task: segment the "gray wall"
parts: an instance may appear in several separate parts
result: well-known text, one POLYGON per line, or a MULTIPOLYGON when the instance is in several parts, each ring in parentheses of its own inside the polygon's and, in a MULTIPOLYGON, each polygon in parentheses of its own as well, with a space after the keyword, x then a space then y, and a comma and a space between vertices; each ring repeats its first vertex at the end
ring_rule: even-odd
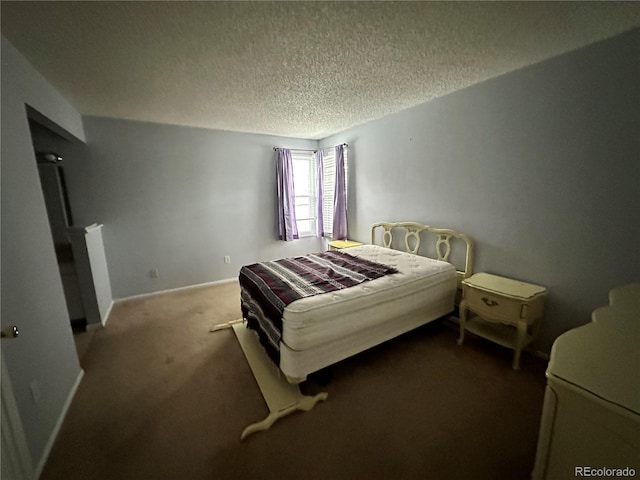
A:
POLYGON ((84 117, 84 125, 87 141, 87 157, 79 161, 65 163, 73 213, 77 224, 104 223, 103 235, 114 299, 162 290, 237 277, 240 267, 248 263, 319 250, 322 244, 315 238, 286 243, 276 240, 275 153, 271 147, 317 148, 317 141, 295 139, 93 117, 84 117), (159 278, 151 278, 148 271, 158 268, 159 278), (223 264, 224 255, 231 256, 231 264, 223 264))
POLYGON ((1 43, 2 47, 1 92, 1 169, 1 313, 2 329, 14 324, 19 327, 20 335, 16 340, 2 340, 2 357, 7 366, 32 458, 36 467, 42 460, 69 395, 81 371, 77 357, 56 260, 27 119, 25 104, 28 104, 78 138, 84 139, 81 117, 25 60, 3 36, 1 43), (32 382, 36 382, 41 394, 40 401, 36 404, 29 389, 32 382))
POLYGON ((477 243, 475 271, 486 271, 547 286, 549 293, 541 349, 548 349, 557 334, 589 321, 591 310, 607 303, 608 289, 640 278, 640 72, 640 29, 632 32, 459 91, 398 114, 360 126, 320 141, 322 147, 345 141, 350 145, 351 174, 357 194, 350 199, 349 224, 351 237, 365 242, 369 237, 369 226, 377 221, 416 220, 436 226, 455 228, 473 237, 477 243))

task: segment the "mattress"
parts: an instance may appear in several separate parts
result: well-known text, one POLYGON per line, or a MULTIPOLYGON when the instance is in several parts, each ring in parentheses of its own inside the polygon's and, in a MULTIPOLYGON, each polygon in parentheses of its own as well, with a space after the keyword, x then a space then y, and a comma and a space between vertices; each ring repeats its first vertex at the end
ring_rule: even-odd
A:
MULTIPOLYGON (((368 329, 384 329, 383 325, 391 319, 408 315, 421 310, 428 311, 431 305, 437 305, 437 314, 445 314, 453 310, 457 283, 455 267, 448 263, 375 245, 364 245, 344 250, 349 254, 396 268, 399 272, 345 289, 296 300, 284 309, 283 318, 282 343, 287 350, 302 351, 317 348, 333 343, 368 329)), ((418 320, 410 329, 431 319, 418 320)), ((390 331, 398 329, 391 327, 390 331)))
POLYGON ((344 336, 332 342, 321 344, 305 350, 292 350, 282 343, 280 349, 280 368, 290 383, 299 383, 305 380, 307 375, 403 334, 452 312, 453 306, 453 298, 447 297, 402 316, 395 316, 382 323, 364 328, 359 332, 344 336))

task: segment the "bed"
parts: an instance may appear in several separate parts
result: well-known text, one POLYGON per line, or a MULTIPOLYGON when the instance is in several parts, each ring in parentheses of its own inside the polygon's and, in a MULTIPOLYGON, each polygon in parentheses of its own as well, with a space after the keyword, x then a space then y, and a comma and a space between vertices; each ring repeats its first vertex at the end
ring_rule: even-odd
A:
MULTIPOLYGON (((346 256, 390 268, 387 273, 346 288, 342 287, 323 293, 305 296, 283 306, 281 317, 275 321, 279 330, 277 340, 278 355, 269 354, 289 383, 301 383, 310 374, 429 322, 445 316, 453 311, 460 282, 471 274, 473 246, 471 239, 462 233, 411 222, 383 223, 374 224, 371 231, 371 244, 354 247, 337 252, 325 252, 324 257, 317 257, 314 261, 332 261, 335 256, 346 256)), ((268 331, 275 329, 273 324, 265 325, 265 311, 270 310, 264 304, 264 295, 257 290, 266 288, 266 282, 250 277, 243 266, 240 276, 244 319, 250 328, 256 331, 265 349, 269 350, 268 331)), ((288 273, 278 270, 274 275, 281 277, 288 273)))
POLYGON ((263 396, 270 412, 267 417, 246 427, 241 434, 241 440, 256 432, 269 429, 277 420, 296 411, 308 411, 329 396, 325 391, 312 396, 302 394, 298 386, 310 374, 427 323, 451 313, 460 294, 460 282, 472 274, 473 244, 469 237, 455 230, 435 228, 412 222, 380 222, 371 227, 371 244, 350 248, 343 253, 330 252, 260 263, 243 267, 239 275, 243 318, 213 326, 211 332, 232 328, 263 396), (293 264, 294 277, 303 276, 300 272, 311 264, 334 264, 328 275, 328 283, 340 284, 325 293, 314 292, 319 286, 313 283, 286 283, 291 280, 284 272, 285 266, 293 264), (250 278, 262 270, 272 272, 263 278, 250 278))

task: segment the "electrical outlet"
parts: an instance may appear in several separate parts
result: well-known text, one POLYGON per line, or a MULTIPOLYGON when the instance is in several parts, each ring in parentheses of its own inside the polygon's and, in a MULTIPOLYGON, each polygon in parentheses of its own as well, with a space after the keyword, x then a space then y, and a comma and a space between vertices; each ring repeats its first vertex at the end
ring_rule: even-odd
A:
POLYGON ((38 382, 34 379, 30 384, 30 388, 33 400, 37 404, 39 403, 41 395, 40 388, 38 382))
POLYGON ((149 272, 149 277, 152 278, 158 278, 159 276, 159 272, 158 268, 152 268, 149 272))
POLYGON ((226 255, 225 257, 224 255, 224 262, 225 264, 229 264, 231 263, 231 259, 230 256, 226 255))

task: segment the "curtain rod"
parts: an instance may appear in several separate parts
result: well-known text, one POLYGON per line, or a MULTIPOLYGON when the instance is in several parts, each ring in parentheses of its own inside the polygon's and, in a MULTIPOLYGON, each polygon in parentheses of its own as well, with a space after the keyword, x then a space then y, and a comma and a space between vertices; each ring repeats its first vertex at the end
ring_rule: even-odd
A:
MULTIPOLYGON (((308 151, 317 152, 317 150, 307 149, 289 149, 292 151, 308 151)), ((283 147, 273 147, 273 150, 276 151, 283 147)), ((348 144, 346 143, 341 144, 345 147, 348 147, 348 144)), ((330 148, 329 146, 328 148, 330 148)))
MULTIPOLYGON (((305 149, 288 149, 291 151, 296 151, 313 152, 317 152, 317 150, 305 149)), ((281 147, 273 147, 274 152, 275 151, 277 151, 283 148, 281 147)))

